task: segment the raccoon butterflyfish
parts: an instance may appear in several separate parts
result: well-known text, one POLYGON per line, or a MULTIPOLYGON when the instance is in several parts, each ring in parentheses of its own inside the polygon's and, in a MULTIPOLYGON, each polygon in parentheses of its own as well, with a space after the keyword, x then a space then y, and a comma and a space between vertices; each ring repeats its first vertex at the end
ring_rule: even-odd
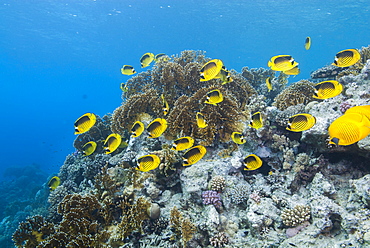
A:
POLYGON ((97 146, 96 142, 92 141, 85 143, 82 148, 83 151, 81 152, 85 155, 83 156, 88 156, 95 152, 97 146))
POLYGON ((244 171, 245 170, 255 170, 261 167, 263 163, 262 160, 256 155, 252 154, 244 158, 243 162, 245 165, 244 171))
POLYGON ((96 121, 96 116, 92 113, 86 113, 77 119, 74 124, 75 130, 74 134, 81 134, 90 130, 91 127, 95 125, 96 121))
POLYGON ((214 90, 213 90, 207 93, 207 95, 205 103, 210 104, 217 106, 217 103, 219 103, 223 101, 223 96, 221 92, 219 91, 221 90, 216 89, 214 90))
POLYGON ((169 58, 166 54, 162 53, 158 53, 160 54, 156 54, 154 58, 155 63, 156 62, 163 61, 168 61, 169 59, 169 58))
POLYGON ((206 148, 203 146, 199 145, 191 148, 183 154, 183 166, 189 166, 194 164, 204 157, 203 156, 206 154, 206 148))
POLYGON ((193 146, 194 142, 194 139, 190 137, 186 136, 187 137, 182 137, 175 140, 174 141, 171 150, 179 150, 177 151, 185 150, 193 146))
POLYGON ((132 137, 137 137, 141 135, 143 133, 144 129, 144 124, 140 121, 136 121, 132 126, 130 130, 132 137))
POLYGON ((120 88, 123 92, 127 92, 128 91, 128 87, 127 87, 126 83, 122 83, 120 84, 120 88))
POLYGON ((231 137, 232 141, 236 143, 237 144, 242 144, 246 143, 246 140, 242 133, 238 132, 233 132, 231 135, 231 137))
POLYGON ((257 129, 257 130, 263 126, 263 122, 261 113, 259 112, 253 113, 251 117, 252 119, 249 124, 250 127, 257 129))
POLYGON ((160 158, 156 155, 146 155, 139 158, 138 158, 137 162, 137 166, 135 169, 140 171, 145 172, 156 169, 159 166, 160 162, 160 158))
POLYGON ((122 140, 118 148, 122 149, 128 147, 128 143, 126 141, 122 140))
POLYGON ((356 63, 360 60, 361 56, 357 49, 347 49, 342 51, 341 51, 336 54, 334 61, 332 64, 333 65, 339 67, 348 67, 355 64, 356 63))
POLYGON ((222 81, 222 85, 232 82, 234 80, 231 77, 230 71, 227 71, 225 67, 226 66, 222 66, 221 70, 220 71, 216 76, 215 78, 220 78, 222 81))
POLYGON ((297 114, 290 117, 288 121, 288 125, 287 125, 286 129, 293 132, 301 132, 307 130, 311 128, 315 125, 316 121, 316 118, 313 116, 309 114, 303 113, 299 114, 297 114))
POLYGON ((361 114, 365 116, 370 120, 370 105, 363 105, 361 106, 357 106, 349 108, 345 113, 345 114, 352 113, 357 113, 361 114))
POLYGON ((293 68, 289 70, 283 71, 284 74, 289 75, 298 75, 300 72, 300 68, 299 70, 298 66, 297 66, 293 67, 293 68))
POLYGON ((320 99, 326 99, 334 97, 338 95, 342 92, 343 88, 342 84, 335 80, 327 80, 329 81, 324 81, 317 84, 313 87, 315 88, 313 98, 320 99))
POLYGON ((220 59, 214 59, 204 64, 200 70, 200 81, 207 81, 212 79, 216 77, 222 69, 223 63, 220 59))
POLYGON ((163 114, 166 116, 168 114, 169 110, 169 105, 165 98, 164 97, 163 93, 161 96, 162 100, 162 106, 163 114))
POLYGON ((272 82, 270 77, 269 77, 267 78, 266 79, 266 85, 268 89, 268 91, 269 93, 272 89, 272 82))
POLYGON ((147 126, 147 130, 149 133, 149 138, 156 138, 158 137, 166 130, 167 126, 167 122, 166 120, 161 118, 158 118, 154 120, 147 126))
POLYGON ((154 60, 154 56, 155 57, 153 53, 145 53, 140 59, 141 67, 144 68, 150 65, 150 63, 154 60))
POLYGON ((273 56, 268 62, 268 67, 269 65, 270 69, 277 71, 286 71, 291 69, 298 65, 299 63, 296 62, 292 56, 288 55, 276 55, 278 56, 273 56))
POLYGON ((134 70, 133 66, 129 65, 123 65, 123 67, 121 69, 121 73, 124 75, 132 75, 136 73, 135 68, 134 70))
POLYGON ((304 46, 306 50, 309 50, 311 46, 311 37, 307 36, 309 37, 306 37, 305 41, 305 45, 304 46))
POLYGON ((50 190, 51 191, 55 190, 60 184, 60 178, 57 176, 52 177, 49 181, 48 184, 47 184, 50 190))
POLYGON ((370 134, 370 120, 365 116, 361 114, 357 113, 347 113, 337 118, 337 119, 332 122, 328 129, 329 137, 329 145, 340 145, 345 146, 353 144, 361 140, 370 134))
POLYGON ((115 133, 111 134, 106 138, 106 139, 103 146, 103 150, 105 151, 105 154, 109 154, 115 151, 120 145, 122 141, 122 139, 120 135, 115 133))
POLYGON ((208 124, 207 124, 203 114, 199 112, 197 112, 196 117, 197 124, 199 128, 204 128, 208 126, 208 124))

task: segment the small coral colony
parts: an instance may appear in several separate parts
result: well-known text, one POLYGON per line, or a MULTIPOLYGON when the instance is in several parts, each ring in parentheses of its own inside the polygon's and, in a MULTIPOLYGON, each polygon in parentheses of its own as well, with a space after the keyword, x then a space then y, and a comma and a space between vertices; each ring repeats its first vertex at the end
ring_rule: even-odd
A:
MULTIPOLYGON (((315 101, 323 101, 341 95, 345 87, 334 77, 340 74, 354 74, 359 72, 370 57, 370 48, 342 50, 336 54, 330 70, 325 70, 325 74, 317 72, 317 78, 324 78, 328 80, 314 83, 304 80, 287 86, 287 77, 300 74, 299 63, 290 55, 273 55, 267 63, 269 69, 249 69, 245 67, 241 73, 226 68, 222 60, 206 58, 203 52, 185 51, 180 55, 170 57, 165 54, 145 53, 140 59, 141 67, 145 68, 154 65, 150 69, 137 74, 121 85, 123 103, 110 115, 100 117, 92 113, 85 113, 75 121, 74 127, 77 137, 74 143, 80 157, 91 161, 82 176, 96 183, 95 187, 100 193, 98 197, 66 194, 57 201, 59 218, 55 222, 61 221, 59 226, 42 231, 40 226, 49 226, 41 223, 38 230, 31 229, 37 219, 29 219, 29 224, 24 223, 13 236, 17 246, 22 248, 24 244, 40 245, 48 243, 53 245, 36 247, 52 247, 63 239, 56 236, 60 229, 73 234, 63 236, 64 246, 74 242, 81 245, 100 247, 102 243, 109 243, 110 247, 118 247, 126 242, 134 230, 142 232, 143 221, 155 211, 155 204, 148 202, 142 197, 132 197, 133 188, 139 187, 153 173, 157 173, 157 177, 166 178, 166 187, 171 187, 171 175, 185 171, 191 166, 197 166, 201 160, 214 161, 219 154, 220 158, 230 157, 235 150, 241 152, 239 173, 257 173, 265 168, 266 175, 271 175, 285 167, 275 163, 268 163, 254 147, 243 148, 255 139, 261 140, 252 146, 264 144, 276 138, 274 132, 265 130, 277 130, 286 136, 300 134, 314 127, 319 116, 314 116, 301 108, 294 112, 287 111, 279 117, 268 116, 267 106, 273 107, 282 113, 293 106, 306 105, 315 101), (77 211, 77 205, 88 211, 82 217, 94 231, 83 231, 85 239, 80 238, 81 230, 74 232, 63 226, 69 219, 68 211, 77 211), (115 179, 119 173, 119 168, 108 165, 115 156, 121 161, 116 164, 122 169, 129 170, 121 181, 115 179), (84 202, 94 202, 94 207, 90 209, 84 202), (121 185, 125 185, 125 193, 122 197, 121 185), (31 234, 27 234, 26 230, 30 230, 31 234)), ((352 145, 368 136, 370 132, 370 105, 350 106, 342 111, 343 115, 332 121, 324 135, 327 139, 325 150, 352 145)), ((170 222, 173 234, 171 240, 179 240, 179 246, 185 247, 195 234, 196 226, 186 218, 174 207, 171 211, 170 222)), ((225 179, 221 176, 216 176, 213 181, 212 190, 203 193, 203 204, 213 204, 219 212, 221 208, 220 194, 225 185, 225 179)), ((68 176, 53 176, 48 183, 51 192, 56 192, 59 187, 72 188, 61 184, 68 176)), ((209 244, 216 247, 221 247, 228 243, 228 239, 225 233, 221 232, 209 239, 209 244)), ((130 76, 137 73, 132 65, 124 65, 121 69, 121 74, 130 76)), ((164 220, 158 217, 151 228, 156 234, 160 226, 166 225, 164 220)), ((282 217, 286 226, 294 226, 295 219, 290 220, 290 212, 286 212, 282 217)), ((300 206, 304 211, 299 209, 290 211, 304 212, 303 221, 310 220, 309 208, 300 206)), ((307 51, 311 48, 311 38, 307 36, 304 47, 307 51)), ((261 197, 256 193, 252 193, 250 198, 259 203, 261 197)), ((75 177, 74 182, 81 183, 82 179, 75 177)), ((234 196, 239 194, 236 186, 234 196)), ((240 193, 241 202, 245 197, 240 193)), ((234 202, 240 202, 234 197, 234 202)))

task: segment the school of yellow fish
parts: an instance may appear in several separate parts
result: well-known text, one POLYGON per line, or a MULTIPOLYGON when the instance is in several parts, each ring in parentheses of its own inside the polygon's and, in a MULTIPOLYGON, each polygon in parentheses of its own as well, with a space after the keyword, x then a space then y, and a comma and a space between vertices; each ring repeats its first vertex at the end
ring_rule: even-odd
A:
MULTIPOLYGON (((330 145, 340 145, 345 146, 353 144, 364 138, 370 134, 370 105, 351 107, 341 116, 332 122, 328 130, 330 145)), ((192 137, 186 136, 174 140, 171 149, 177 151, 185 151, 182 156, 183 160, 183 166, 189 166, 195 164, 204 157, 207 151, 205 147, 200 145, 194 145, 195 141, 192 137)), ((201 82, 213 79, 220 79, 224 85, 233 81, 230 73, 226 68, 221 59, 213 59, 204 64, 200 69, 199 77, 201 82)), ((148 138, 159 138, 166 130, 168 125, 166 120, 162 118, 156 118, 149 123, 145 129, 145 125, 140 120, 133 123, 129 131, 132 138, 137 138, 143 134, 146 129, 148 138)), ((291 55, 277 55, 270 58, 267 64, 271 70, 278 71, 288 75, 297 75, 300 73, 299 64, 291 55)), ((343 91, 343 87, 338 81, 332 80, 328 80, 319 83, 314 86, 314 93, 313 98, 324 100, 337 96, 343 91)), ((316 122, 316 117, 306 113, 301 113, 291 116, 288 120, 286 130, 293 132, 302 132, 312 128, 316 122)), ((359 52, 355 49, 346 49, 336 54, 332 65, 339 67, 347 67, 357 63, 361 57, 359 52)), ((74 124, 75 130, 75 134, 81 134, 90 130, 96 124, 96 116, 92 113, 86 113, 77 119, 74 124)), ((106 155, 112 153, 120 147, 126 147, 127 143, 123 141, 121 135, 116 133, 112 133, 104 140, 102 148, 106 155)), ((137 165, 134 169, 144 172, 156 169, 160 164, 160 158, 152 154, 148 154, 137 159, 137 165)), ((140 59, 141 68, 148 67, 153 61, 157 62, 161 60, 168 62, 169 58, 165 53, 160 53, 156 55, 152 53, 144 53, 140 59)), ((223 102, 223 95, 221 89, 214 89, 206 94, 204 103, 217 106, 223 102)), ((255 170, 261 167, 263 162, 256 154, 250 154, 244 158, 243 162, 245 166, 244 170, 255 170)), ((262 112, 256 112, 251 115, 251 120, 248 125, 257 130, 264 126, 263 117, 262 112)), ((92 140, 83 145, 82 150, 83 156, 90 156, 96 151, 98 144, 92 140)), ((231 134, 231 141, 239 145, 246 144, 246 138, 241 131, 236 131, 231 134)), ((195 118, 198 128, 205 128, 208 126, 206 118, 201 112, 197 112, 195 118)), ((123 65, 120 72, 124 75, 134 75, 136 71, 132 65, 123 65)), ((163 113, 165 117, 170 112, 170 107, 163 94, 161 96, 163 113)), ((59 177, 52 177, 48 183, 50 190, 54 190, 60 183, 59 177)), ((265 81, 269 92, 273 90, 272 83, 272 78, 267 77, 265 81)), ((311 38, 307 36, 304 46, 307 51, 311 46, 311 38)), ((122 83, 120 87, 123 92, 128 90, 126 83, 122 83)))

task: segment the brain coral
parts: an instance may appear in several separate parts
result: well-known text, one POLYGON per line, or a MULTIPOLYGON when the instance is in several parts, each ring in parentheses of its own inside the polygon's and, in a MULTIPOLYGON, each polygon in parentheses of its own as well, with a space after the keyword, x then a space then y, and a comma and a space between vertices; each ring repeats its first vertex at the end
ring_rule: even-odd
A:
POLYGON ((309 81, 305 80, 301 80, 301 81, 295 83, 291 85, 281 92, 274 100, 274 101, 273 105, 277 107, 279 110, 284 110, 291 106, 299 104, 306 104, 314 100, 315 99, 311 96, 314 94, 314 84, 309 81))

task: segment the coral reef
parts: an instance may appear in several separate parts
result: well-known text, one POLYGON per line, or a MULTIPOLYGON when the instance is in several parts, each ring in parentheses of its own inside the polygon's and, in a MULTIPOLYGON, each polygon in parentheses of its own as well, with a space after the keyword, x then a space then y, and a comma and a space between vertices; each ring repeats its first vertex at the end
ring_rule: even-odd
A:
POLYGON ((244 129, 244 125, 242 121, 245 117, 243 113, 250 97, 256 93, 252 86, 240 75, 234 72, 232 76, 234 81, 225 85, 221 85, 221 81, 215 79, 205 82, 199 83, 199 71, 203 63, 209 60, 205 58, 204 53, 192 51, 185 51, 179 56, 174 56, 172 60, 158 63, 151 71, 141 73, 129 80, 126 85, 130 89, 123 94, 124 103, 114 111, 112 118, 112 131, 118 133, 123 133, 127 131, 135 121, 139 120, 145 122, 148 115, 153 119, 156 117, 163 117, 161 94, 163 94, 170 107, 170 111, 167 118, 168 128, 164 134, 168 138, 175 138, 181 135, 186 136, 190 136, 201 141, 200 144, 207 145, 211 145, 218 140, 225 142, 230 139, 230 134, 235 130, 240 130, 244 129), (205 104, 206 95, 210 90, 219 89, 223 95, 223 102, 216 106, 205 104), (208 126, 203 129, 197 127, 195 120, 195 116, 197 112, 201 112, 205 116, 208 126))
POLYGON ((241 184, 233 187, 227 191, 228 196, 231 200, 233 203, 238 204, 245 202, 248 198, 250 193, 250 186, 247 184, 241 184))
MULTIPOLYGON (((370 196, 368 188, 370 181, 368 162, 370 147, 370 136, 351 146, 342 146, 331 148, 327 146, 328 126, 351 106, 369 105, 370 61, 364 61, 369 55, 369 48, 362 48, 363 60, 351 68, 357 72, 341 76, 338 81, 345 87, 341 94, 333 98, 317 101, 312 100, 313 82, 304 80, 288 85, 287 75, 260 68, 256 69, 243 68, 242 73, 230 70, 233 81, 225 84, 219 78, 199 83, 199 70, 208 59, 201 51, 187 51, 156 63, 152 68, 132 77, 127 83, 128 90, 122 94, 123 102, 112 115, 98 119, 96 127, 76 138, 75 145, 79 151, 84 141, 98 140, 112 131, 119 133, 127 140, 127 147, 109 155, 98 153, 86 158, 77 152, 68 156, 60 170, 61 185, 50 193, 46 186, 24 191, 39 203, 31 204, 34 200, 26 197, 1 207, 4 211, 0 227, 0 231, 6 234, 14 232, 13 239, 17 247, 291 247, 368 247, 370 243, 370 196), (171 150, 173 139, 188 135, 195 139, 195 145, 202 144, 207 145, 207 155, 193 166, 182 167, 183 151, 171 150), (150 139, 145 132, 139 137, 129 137, 129 130, 134 121, 139 120, 146 124, 158 117, 167 119, 168 128, 160 138, 150 139), (316 118, 316 124, 311 128, 302 132, 291 132, 285 129, 290 116, 306 112, 316 118), (137 158, 149 154, 157 155, 161 161, 158 168, 145 172, 136 170, 137 158), (262 167, 253 171, 244 171, 243 159, 250 154, 258 155, 263 161, 262 167), (207 92, 218 88, 223 95, 223 101, 216 106, 204 103, 207 92), (257 130, 248 126, 251 114, 260 111, 265 125, 257 130), (230 140, 230 134, 235 131, 241 132, 247 142, 239 145, 230 140), (197 112, 201 112, 209 125, 205 128, 198 128, 195 117, 197 112), (166 116, 162 108, 162 93, 169 105, 169 112, 166 116), (266 77, 272 77, 273 90, 268 91, 265 84, 266 77), (22 221, 15 233, 11 227, 18 225, 18 221, 22 221)), ((332 76, 337 77, 340 72, 329 67, 321 70, 323 77, 332 76)), ((30 180, 21 175, 11 186, 23 185, 30 180)), ((12 192, 10 185, 2 185, 5 191, 12 192)))

